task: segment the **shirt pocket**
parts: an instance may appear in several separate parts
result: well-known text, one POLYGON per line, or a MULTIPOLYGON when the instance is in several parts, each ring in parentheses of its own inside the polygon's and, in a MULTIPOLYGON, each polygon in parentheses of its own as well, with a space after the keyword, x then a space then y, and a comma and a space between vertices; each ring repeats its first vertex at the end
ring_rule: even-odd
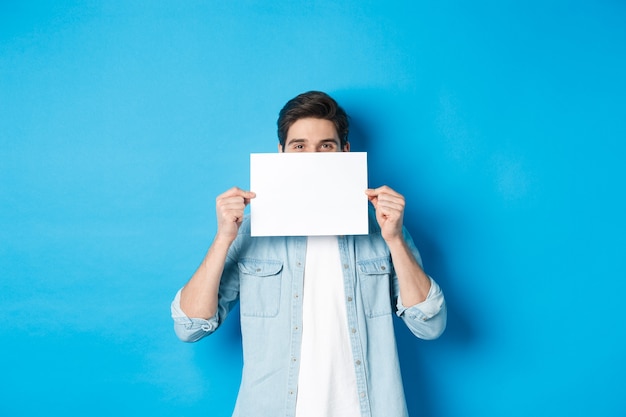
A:
POLYGON ((357 273, 359 278, 362 297, 366 315, 371 318, 392 314, 392 310, 390 278, 392 270, 392 266, 389 258, 376 258, 365 260, 357 261, 357 273))
POLYGON ((279 311, 281 287, 281 274, 284 264, 280 261, 244 258, 239 261, 238 265, 240 276, 240 311, 242 315, 254 317, 275 317, 279 311))

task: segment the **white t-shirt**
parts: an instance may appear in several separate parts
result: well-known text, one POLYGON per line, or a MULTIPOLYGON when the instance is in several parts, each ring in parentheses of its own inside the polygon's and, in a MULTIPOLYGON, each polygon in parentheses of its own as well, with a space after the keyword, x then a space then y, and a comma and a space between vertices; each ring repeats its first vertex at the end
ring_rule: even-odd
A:
POLYGON ((313 236, 308 238, 304 279, 302 340, 296 411, 296 417, 360 417, 360 412, 355 373, 348 331, 344 285, 337 236, 313 236))

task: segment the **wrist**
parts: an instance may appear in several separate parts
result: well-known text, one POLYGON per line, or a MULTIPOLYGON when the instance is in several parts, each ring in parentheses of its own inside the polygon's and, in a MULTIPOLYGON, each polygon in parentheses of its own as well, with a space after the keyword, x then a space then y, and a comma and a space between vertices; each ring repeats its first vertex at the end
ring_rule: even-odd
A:
POLYGON ((389 237, 385 238, 383 235, 383 238, 390 249, 397 248, 406 247, 406 242, 403 235, 399 234, 400 235, 396 235, 389 237))
POLYGON ((219 247, 223 247, 228 248, 236 238, 236 235, 227 234, 225 233, 221 233, 218 231, 214 238, 213 242, 213 246, 219 247))

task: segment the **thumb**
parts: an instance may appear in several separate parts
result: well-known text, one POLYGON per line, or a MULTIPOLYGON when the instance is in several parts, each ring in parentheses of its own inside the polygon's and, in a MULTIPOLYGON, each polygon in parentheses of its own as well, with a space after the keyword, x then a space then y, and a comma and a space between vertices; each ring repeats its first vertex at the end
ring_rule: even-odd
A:
POLYGON ((246 205, 250 203, 250 200, 256 197, 256 193, 255 193, 251 191, 248 191, 243 193, 244 202, 246 205))
POLYGON ((378 199, 376 194, 374 190, 370 189, 369 189, 365 191, 365 193, 367 196, 370 203, 376 208, 377 206, 378 199))

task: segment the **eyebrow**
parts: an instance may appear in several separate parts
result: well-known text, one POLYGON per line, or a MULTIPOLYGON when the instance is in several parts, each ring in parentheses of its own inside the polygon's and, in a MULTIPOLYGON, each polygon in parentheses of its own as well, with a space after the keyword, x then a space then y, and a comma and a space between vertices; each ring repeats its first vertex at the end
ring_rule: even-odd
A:
MULTIPOLYGON (((301 138, 294 138, 296 139, 291 139, 287 141, 286 145, 290 145, 296 143, 304 143, 308 142, 308 139, 301 138)), ((322 143, 327 143, 331 142, 338 145, 340 143, 340 139, 329 138, 327 139, 323 139, 319 142, 322 143)))

